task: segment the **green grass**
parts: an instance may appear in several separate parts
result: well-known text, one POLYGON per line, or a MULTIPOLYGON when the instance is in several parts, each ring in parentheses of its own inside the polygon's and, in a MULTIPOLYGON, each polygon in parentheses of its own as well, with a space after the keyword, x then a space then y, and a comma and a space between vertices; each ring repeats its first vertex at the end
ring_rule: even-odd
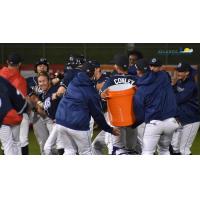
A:
MULTIPOLYGON (((31 130, 29 134, 29 149, 30 155, 40 155, 40 152, 38 144, 35 136, 32 130, 31 130)), ((191 151, 192 149, 192 154, 195 155, 200 155, 200 130, 199 130, 194 142, 191 151)), ((94 137, 99 131, 94 130, 94 137)), ((2 155, 2 151, 0 149, 0 155, 2 155)))

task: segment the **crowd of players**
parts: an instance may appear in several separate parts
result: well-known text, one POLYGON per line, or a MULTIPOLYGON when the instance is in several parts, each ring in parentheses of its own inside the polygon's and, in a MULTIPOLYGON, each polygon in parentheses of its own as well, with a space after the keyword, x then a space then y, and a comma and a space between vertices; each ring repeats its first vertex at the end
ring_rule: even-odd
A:
POLYGON ((195 79, 197 72, 191 67, 189 63, 183 62, 179 63, 176 68, 177 74, 177 79, 172 81, 170 76, 167 72, 162 70, 162 62, 156 58, 148 60, 143 58, 143 55, 138 51, 133 50, 127 55, 117 54, 113 60, 114 71, 111 73, 102 73, 100 65, 96 60, 87 60, 84 56, 70 55, 65 65, 64 74, 56 74, 53 77, 49 72, 49 63, 45 57, 38 60, 35 65, 35 76, 25 79, 20 75, 21 57, 15 53, 10 54, 7 59, 7 65, 0 70, 0 140, 2 145, 2 149, 5 155, 29 155, 29 143, 28 136, 31 123, 42 155, 89 155, 93 154, 98 155, 104 154, 106 148, 109 155, 131 155, 146 154, 151 155, 155 154, 166 155, 187 155, 191 154, 191 148, 199 128, 200 124, 200 116, 198 96, 198 89, 195 79), (108 94, 108 88, 113 85, 122 84, 131 84, 138 89, 133 99, 133 108, 136 118, 136 123, 128 127, 113 127, 110 123, 107 114, 107 106, 106 102, 108 94), (94 123, 98 124, 101 130, 92 142, 94 123))

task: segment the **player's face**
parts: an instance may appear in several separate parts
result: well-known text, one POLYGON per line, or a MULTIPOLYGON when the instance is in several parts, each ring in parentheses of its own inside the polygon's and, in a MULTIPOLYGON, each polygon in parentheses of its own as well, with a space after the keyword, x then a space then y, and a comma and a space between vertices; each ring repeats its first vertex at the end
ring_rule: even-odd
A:
POLYGON ((133 55, 130 55, 129 58, 129 66, 131 66, 135 64, 137 60, 137 56, 133 55))
POLYGON ((151 71, 155 72, 159 72, 160 71, 160 67, 150 66, 151 71))
POLYGON ((97 78, 101 75, 101 68, 95 68, 94 77, 97 78))
POLYGON ((46 72, 47 72, 47 66, 43 64, 39 65, 37 67, 37 73, 46 72))
POLYGON ((144 74, 141 70, 137 70, 137 75, 138 77, 142 77, 144 74))
POLYGON ((177 79, 180 80, 185 80, 189 74, 189 72, 178 72, 177 70, 177 79))
POLYGON ((38 84, 40 88, 44 91, 47 91, 49 88, 50 84, 48 78, 45 76, 39 76, 38 79, 38 84))

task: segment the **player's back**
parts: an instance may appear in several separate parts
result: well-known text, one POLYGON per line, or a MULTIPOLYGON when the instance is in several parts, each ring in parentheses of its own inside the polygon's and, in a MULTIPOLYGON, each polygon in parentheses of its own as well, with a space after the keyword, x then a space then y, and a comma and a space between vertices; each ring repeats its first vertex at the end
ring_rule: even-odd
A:
POLYGON ((137 78, 135 78, 137 77, 132 75, 126 74, 114 74, 114 75, 107 79, 104 85, 101 90, 102 91, 103 91, 109 87, 113 85, 123 84, 127 84, 136 85, 137 78))
POLYGON ((138 85, 138 92, 137 90, 134 100, 135 98, 135 110, 140 110, 143 107, 145 115, 145 119, 144 119, 146 123, 152 120, 164 120, 168 118, 173 117, 176 115, 176 111, 177 107, 173 90, 168 77, 164 72, 154 73, 153 72, 149 72, 142 77, 138 79, 137 83, 138 85))

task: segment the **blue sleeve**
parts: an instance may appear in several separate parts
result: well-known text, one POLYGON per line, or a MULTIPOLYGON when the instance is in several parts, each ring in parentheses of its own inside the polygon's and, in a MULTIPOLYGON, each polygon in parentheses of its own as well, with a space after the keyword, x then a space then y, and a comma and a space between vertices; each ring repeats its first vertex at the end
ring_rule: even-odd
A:
POLYGON ((106 132, 112 133, 113 128, 109 126, 106 121, 103 113, 101 104, 100 97, 96 94, 93 93, 92 95, 91 93, 88 99, 88 103, 89 109, 91 114, 94 119, 102 129, 106 132))
POLYGON ((111 79, 106 79, 106 81, 103 86, 101 90, 101 92, 102 92, 112 85, 111 83, 111 79))
POLYGON ((12 109, 12 106, 8 97, 6 93, 2 94, 4 93, 0 93, 0 126, 2 122, 7 113, 12 109))
POLYGON ((19 91, 13 86, 11 84, 7 84, 6 91, 7 94, 9 99, 10 99, 11 104, 14 109, 19 113, 17 114, 22 114, 24 111, 25 113, 25 111, 27 107, 27 102, 23 97, 19 91))
POLYGON ((176 91, 175 96, 176 96, 176 100, 177 104, 182 104, 186 102, 190 99, 191 99, 194 93, 194 90, 198 89, 197 88, 194 82, 189 82, 191 83, 186 84, 183 91, 180 92, 176 91))
POLYGON ((134 111, 136 119, 136 124, 138 125, 144 122, 145 118, 145 113, 144 106, 145 104, 144 99, 144 95, 143 95, 141 90, 139 88, 138 90, 133 98, 134 111))
POLYGON ((67 70, 65 74, 64 73, 64 77, 62 81, 62 86, 64 86, 68 87, 69 84, 73 79, 75 75, 75 72, 71 70, 67 70))

